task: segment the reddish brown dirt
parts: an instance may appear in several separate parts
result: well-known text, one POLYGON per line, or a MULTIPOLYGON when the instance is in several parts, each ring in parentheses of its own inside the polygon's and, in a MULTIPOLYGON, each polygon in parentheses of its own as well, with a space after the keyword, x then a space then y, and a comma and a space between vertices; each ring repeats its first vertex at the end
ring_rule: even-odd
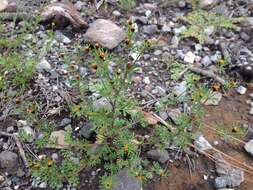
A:
MULTIPOLYGON (((213 182, 215 175, 216 177, 214 164, 211 160, 204 156, 200 156, 196 161, 196 170, 190 176, 187 164, 177 167, 174 165, 170 166, 170 176, 154 182, 148 185, 148 187, 144 190, 214 190, 213 182), (208 180, 204 180, 204 175, 208 175, 208 180)), ((212 127, 216 124, 223 126, 232 126, 244 124, 249 124, 253 127, 253 117, 248 114, 250 106, 245 102, 248 98, 248 94, 242 96, 237 94, 235 91, 229 91, 224 97, 218 106, 210 106, 206 107, 206 113, 204 119, 204 123, 212 127)), ((245 152, 243 148, 243 144, 232 141, 225 140, 214 131, 203 127, 201 131, 209 142, 213 144, 214 141, 218 141, 218 145, 214 147, 243 163, 245 163, 253 168, 253 157, 249 155, 245 152)), ((234 189, 239 190, 253 190, 253 174, 245 173, 245 182, 239 187, 234 189)), ((252 87, 250 92, 253 92, 252 87)))

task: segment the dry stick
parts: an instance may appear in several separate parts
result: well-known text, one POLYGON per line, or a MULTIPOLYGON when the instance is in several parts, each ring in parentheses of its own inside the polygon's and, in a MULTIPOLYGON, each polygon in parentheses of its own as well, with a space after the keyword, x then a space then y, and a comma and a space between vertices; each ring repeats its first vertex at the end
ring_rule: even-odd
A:
POLYGON ((24 150, 22 146, 21 142, 17 136, 17 135, 4 132, 0 132, 0 136, 4 136, 11 137, 14 139, 19 151, 20 156, 22 159, 26 169, 30 168, 29 167, 28 161, 27 161, 24 150))
POLYGON ((154 113, 151 114, 156 118, 164 125, 172 132, 176 131, 175 130, 175 128, 170 125, 164 120, 156 114, 154 113))
POLYGON ((231 138, 240 143, 245 144, 247 143, 237 138, 232 136, 232 135, 225 134, 224 132, 214 129, 210 126, 208 125, 204 125, 204 127, 208 128, 208 129, 216 132, 220 134, 225 135, 231 138))
POLYGON ((212 71, 205 70, 194 66, 189 66, 188 69, 193 72, 199 74, 212 78, 223 85, 227 84, 226 83, 226 81, 222 78, 217 75, 212 71))
MULTIPOLYGON (((214 148, 211 149, 221 154, 227 158, 228 158, 234 162, 237 162, 235 163, 241 166, 234 165, 236 164, 234 163, 228 163, 231 165, 236 168, 240 169, 248 173, 253 175, 253 168, 249 166, 244 164, 244 163, 239 162, 238 160, 234 159, 228 155, 227 155, 224 153, 214 148), (249 169, 242 168, 245 167, 249 169)), ((204 151, 202 151, 195 146, 196 145, 190 144, 188 145, 190 146, 202 153, 204 155, 212 158, 216 160, 218 160, 215 157, 208 153, 204 151)))

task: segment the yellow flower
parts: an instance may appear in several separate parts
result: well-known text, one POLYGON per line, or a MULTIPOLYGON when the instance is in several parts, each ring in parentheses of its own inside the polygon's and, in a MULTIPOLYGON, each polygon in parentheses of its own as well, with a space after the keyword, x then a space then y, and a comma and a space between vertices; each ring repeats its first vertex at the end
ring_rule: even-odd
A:
POLYGON ((124 146, 124 151, 127 152, 129 151, 129 146, 130 145, 126 144, 124 146))

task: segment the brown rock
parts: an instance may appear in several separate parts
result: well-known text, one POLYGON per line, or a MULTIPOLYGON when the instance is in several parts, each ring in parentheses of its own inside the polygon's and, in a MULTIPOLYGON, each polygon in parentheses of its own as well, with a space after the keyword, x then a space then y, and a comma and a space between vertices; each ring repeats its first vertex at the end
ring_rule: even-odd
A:
POLYGON ((56 2, 58 3, 53 3, 45 7, 41 14, 42 18, 42 23, 46 24, 47 25, 51 25, 53 22, 55 25, 55 27, 59 28, 63 28, 70 24, 75 28, 84 28, 88 25, 87 24, 75 7, 72 3, 68 2, 56 2))
POLYGON ((99 19, 97 20, 91 24, 84 37, 87 41, 95 43, 99 43, 103 46, 109 49, 112 49, 119 45, 119 43, 123 41, 125 37, 125 34, 122 28, 121 28, 111 21, 109 20, 99 19))

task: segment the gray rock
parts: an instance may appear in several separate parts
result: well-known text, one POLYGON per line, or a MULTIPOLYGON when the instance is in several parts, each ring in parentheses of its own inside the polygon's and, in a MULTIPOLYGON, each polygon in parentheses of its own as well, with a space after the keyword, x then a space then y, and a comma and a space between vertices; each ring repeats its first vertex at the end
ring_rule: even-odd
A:
POLYGON ((189 51, 185 54, 184 61, 188 63, 193 64, 196 58, 196 56, 193 52, 189 51))
POLYGON ((67 132, 63 130, 58 130, 60 131, 53 131, 50 136, 48 142, 47 146, 45 147, 50 148, 54 148, 59 149, 68 148, 70 143, 66 142, 65 137, 67 134, 67 132))
POLYGON ((81 1, 77 1, 74 6, 75 6, 75 8, 79 11, 83 10, 81 9, 84 8, 85 4, 85 3, 81 1))
POLYGON ((83 127, 82 127, 80 131, 80 135, 87 139, 90 138, 91 135, 93 131, 92 132, 92 127, 93 127, 92 123, 88 122, 87 121, 83 127))
POLYGON ((67 125, 71 124, 72 120, 69 118, 63 118, 59 125, 61 127, 65 127, 67 125))
POLYGON ((178 28, 174 28, 173 31, 176 36, 177 36, 186 31, 187 29, 187 27, 186 26, 182 26, 178 28))
POLYGON ((117 17, 120 17, 121 15, 121 13, 119 12, 120 11, 114 10, 112 14, 117 17))
POLYGON ((109 20, 99 19, 92 23, 84 36, 85 39, 90 42, 96 43, 96 42, 101 44, 103 46, 110 49, 113 49, 119 45, 124 39, 126 35, 122 28, 121 28, 111 21, 109 20))
POLYGON ((6 131, 9 133, 13 133, 14 131, 14 127, 12 126, 8 127, 7 127, 6 131))
POLYGON ((172 121, 176 124, 178 123, 178 120, 182 113, 181 113, 180 109, 174 109, 170 110, 168 114, 172 121))
POLYGON ((141 17, 133 17, 133 19, 134 21, 145 25, 148 24, 148 18, 144 16, 139 16, 141 17))
POLYGON ((156 149, 155 150, 151 150, 147 152, 147 157, 151 159, 159 162, 163 164, 164 163, 168 161, 170 157, 169 156, 168 152, 166 150, 162 150, 156 149))
POLYGON ((211 58, 210 57, 206 55, 201 61, 201 64, 205 67, 207 67, 211 65, 212 63, 211 58))
POLYGON ((253 115, 253 108, 252 106, 249 112, 250 115, 253 115))
POLYGON ((181 8, 184 8, 186 5, 186 1, 182 0, 181 0, 178 2, 178 6, 181 8))
POLYGON ((180 40, 180 38, 175 35, 175 36, 172 37, 171 42, 172 47, 177 48, 179 44, 180 40))
POLYGON ((215 27, 213 26, 208 26, 210 27, 205 28, 204 32, 207 36, 211 36, 215 31, 215 27))
POLYGON ((217 2, 217 0, 200 0, 199 3, 200 8, 207 8, 212 6, 216 4, 217 2))
POLYGON ((163 24, 162 31, 162 32, 167 33, 171 32, 171 27, 169 25, 165 24, 164 26, 163 24))
POLYGON ((182 82, 175 86, 173 89, 172 93, 178 96, 182 96, 186 95, 187 89, 187 82, 186 81, 182 81, 182 82))
POLYGON ((250 41, 250 36, 244 32, 241 32, 240 34, 240 38, 244 40, 246 43, 249 39, 250 41))
POLYGON ((247 92, 247 88, 245 88, 245 87, 241 85, 242 86, 237 87, 236 89, 237 93, 241 94, 239 95, 243 95, 247 92))
POLYGON ((108 99, 104 97, 102 97, 100 98, 95 101, 94 100, 93 106, 95 110, 104 109, 108 109, 110 110, 112 108, 110 103, 108 99))
POLYGON ((37 70, 42 71, 44 70, 47 71, 51 70, 52 68, 49 62, 44 58, 42 59, 38 62, 36 66, 37 70))
POLYGON ((194 144, 198 149, 199 151, 203 151, 207 150, 212 149, 212 145, 206 140, 202 134, 197 134, 195 140, 194 139, 194 144))
POLYGON ((26 126, 24 127, 19 130, 19 134, 22 135, 24 135, 29 138, 26 139, 28 143, 29 141, 30 143, 33 142, 33 141, 36 137, 35 131, 30 127, 28 126, 26 126))
POLYGON ((114 190, 142 190, 142 186, 140 182, 135 178, 131 176, 130 175, 128 170, 126 169, 124 169, 122 170, 118 173, 116 177, 117 177, 117 184, 111 189, 114 190))
POLYGON ((208 99, 205 101, 204 99, 204 105, 210 106, 211 105, 215 106, 219 105, 219 101, 220 102, 222 98, 222 94, 219 92, 212 92, 208 99))
POLYGON ((148 85, 149 84, 152 82, 150 80, 149 77, 144 77, 143 82, 148 85))
POLYGON ((154 53, 155 56, 158 56, 162 54, 162 51, 160 50, 155 50, 154 53))
POLYGON ((4 170, 4 172, 6 172, 10 174, 15 174, 18 168, 18 155, 16 153, 9 151, 4 151, 0 153, 0 168, 4 170))
POLYGON ((16 175, 21 178, 24 176, 25 176, 26 173, 22 170, 23 169, 18 168, 16 175))
POLYGON ((61 32, 57 30, 55 32, 55 37, 58 42, 61 42, 65 44, 70 44, 71 42, 71 40, 61 32))
POLYGON ((51 156, 51 158, 55 161, 59 159, 59 155, 57 153, 53 153, 51 156))
POLYGON ((148 26, 143 26, 143 33, 145 34, 152 35, 158 32, 158 28, 157 25, 146 25, 148 26))
POLYGON ((167 112, 163 111, 164 112, 159 112, 159 118, 160 116, 163 120, 167 120, 169 116, 167 112))
POLYGON ((43 182, 41 183, 40 183, 38 187, 42 189, 46 189, 47 187, 47 182, 43 182))
POLYGON ((244 149, 250 154, 253 156, 253 139, 251 140, 244 145, 244 149))
POLYGON ((202 46, 201 44, 195 44, 195 50, 197 51, 201 51, 203 47, 202 46))
POLYGON ((218 174, 220 176, 215 179, 215 187, 219 189, 219 188, 236 187, 240 185, 244 180, 244 172, 238 169, 234 168, 227 162, 223 159, 222 155, 217 153, 214 156, 216 160, 216 171, 218 174))

